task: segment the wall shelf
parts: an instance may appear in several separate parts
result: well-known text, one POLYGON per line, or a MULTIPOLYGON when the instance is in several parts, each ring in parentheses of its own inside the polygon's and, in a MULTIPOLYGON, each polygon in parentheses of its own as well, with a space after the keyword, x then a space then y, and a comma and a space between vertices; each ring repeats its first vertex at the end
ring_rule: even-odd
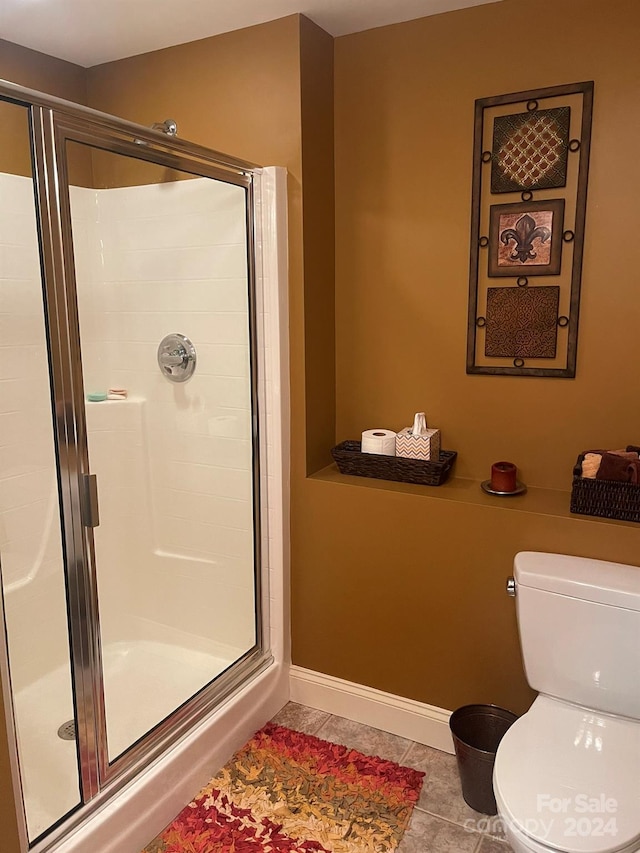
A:
POLYGON ((485 494, 480 487, 480 480, 476 480, 453 477, 440 487, 423 486, 341 474, 334 463, 309 476, 311 480, 340 485, 357 487, 417 496, 427 500, 449 501, 497 509, 563 518, 590 523, 621 526, 638 529, 638 525, 634 523, 574 514, 570 512, 570 491, 529 487, 526 494, 512 497, 500 498, 485 494))

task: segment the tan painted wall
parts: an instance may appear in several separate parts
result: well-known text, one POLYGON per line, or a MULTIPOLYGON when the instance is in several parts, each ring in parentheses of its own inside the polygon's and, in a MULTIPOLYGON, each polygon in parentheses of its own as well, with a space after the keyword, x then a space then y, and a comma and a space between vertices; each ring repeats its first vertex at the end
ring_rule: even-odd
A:
POLYGON ((4 40, 0 38, 0 78, 32 89, 86 105, 86 70, 82 67, 4 40))
POLYGON ((297 17, 293 16, 270 23, 90 68, 87 72, 89 101, 92 107, 146 125, 173 117, 178 122, 178 134, 184 138, 253 162, 286 165, 300 179, 299 26, 297 17))
POLYGON ((567 489, 577 452, 588 447, 620 447, 640 436, 640 397, 630 392, 627 376, 640 359, 640 336, 637 332, 640 296, 635 280, 640 258, 639 242, 621 235, 638 220, 637 205, 640 171, 637 144, 640 122, 638 36, 640 29, 640 7, 635 0, 583 0, 542 0, 534 7, 520 0, 496 3, 336 39, 337 335, 337 438, 357 437, 364 428, 382 426, 396 429, 408 424, 415 410, 425 410, 433 424, 442 427, 445 447, 458 450, 457 475, 482 479, 495 459, 513 459, 530 485, 567 489), (475 98, 582 80, 595 80, 595 101, 578 356, 576 379, 466 376, 465 369, 473 111, 475 98), (549 21, 535 36, 535 47, 524 49, 533 21, 549 21))
POLYGON ((301 17, 301 111, 303 190, 304 286, 305 425, 306 449, 302 445, 303 432, 298 419, 300 413, 294 411, 294 445, 299 452, 306 455, 306 471, 310 473, 324 466, 329 462, 328 451, 334 442, 336 409, 335 372, 335 302, 334 295, 335 249, 334 139, 333 68, 334 53, 333 38, 305 17, 301 17))
POLYGON ((639 564, 639 530, 631 525, 572 517, 540 507, 533 509, 472 500, 451 500, 434 497, 432 491, 381 489, 351 477, 331 479, 308 479, 293 506, 292 540, 294 544, 292 595, 294 664, 448 709, 472 702, 492 702, 522 713, 535 695, 527 686, 522 669, 513 601, 505 595, 505 580, 512 572, 514 554, 521 550, 551 551, 639 564))
POLYGON ((32 173, 30 149, 30 132, 27 108, 21 105, 0 100, 0 133, 2 141, 0 145, 0 171, 9 174, 31 177, 32 173))
MULTIPOLYGON (((85 69, 80 67, 0 39, 0 79, 4 80, 84 104, 86 100, 85 69)), ((7 105, 0 104, 0 117, 2 132, 2 144, 0 148, 0 171, 27 176, 32 176, 29 146, 25 145, 26 109, 7 105)))
MULTIPOLYGON (((480 480, 497 458, 513 458, 530 484, 568 489, 576 452, 588 446, 620 446, 640 436, 640 401, 632 382, 634 366, 640 363, 640 291, 636 286, 640 242, 629 236, 638 223, 640 101, 639 8, 635 1, 543 0, 534 8, 521 0, 506 1, 342 37, 335 42, 337 440, 356 437, 368 426, 403 427, 419 409, 443 429, 444 445, 459 450, 458 475, 480 480), (573 380, 467 376, 465 369, 473 111, 475 98, 525 89, 595 79, 595 106, 577 378, 573 380), (533 25, 532 48, 523 48, 533 25)), ((531 548, 640 563, 640 529, 568 516, 568 497, 527 497, 509 506, 481 498, 478 485, 471 483, 462 500, 435 500, 436 490, 398 490, 355 480, 311 479, 295 482, 292 509, 294 663, 450 709, 467 702, 492 701, 522 712, 532 698, 521 667, 513 604, 502 592, 516 551, 531 548)))

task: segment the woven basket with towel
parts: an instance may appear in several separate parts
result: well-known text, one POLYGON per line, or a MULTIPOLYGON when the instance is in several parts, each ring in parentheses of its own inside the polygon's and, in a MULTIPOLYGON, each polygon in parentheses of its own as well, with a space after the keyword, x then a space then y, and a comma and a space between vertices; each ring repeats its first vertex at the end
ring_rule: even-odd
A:
POLYGON ((624 449, 611 451, 601 450, 585 451, 579 455, 574 468, 570 512, 625 521, 640 522, 640 445, 629 445, 624 449))

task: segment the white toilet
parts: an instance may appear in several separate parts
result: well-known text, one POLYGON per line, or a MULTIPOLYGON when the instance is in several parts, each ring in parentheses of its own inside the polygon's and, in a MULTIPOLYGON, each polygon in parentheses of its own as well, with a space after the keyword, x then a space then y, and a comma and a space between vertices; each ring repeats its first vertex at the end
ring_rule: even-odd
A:
POLYGON ((527 682, 540 693, 531 707, 506 733, 497 751, 493 779, 496 802, 509 842, 517 853, 635 853, 640 850, 640 568, 555 554, 524 552, 516 555, 514 569, 518 623, 527 682))

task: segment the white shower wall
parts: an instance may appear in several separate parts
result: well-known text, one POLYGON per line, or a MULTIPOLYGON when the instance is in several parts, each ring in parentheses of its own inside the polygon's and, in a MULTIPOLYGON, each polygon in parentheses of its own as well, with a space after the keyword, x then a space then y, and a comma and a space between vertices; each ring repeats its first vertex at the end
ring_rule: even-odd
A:
POLYGON ((87 418, 91 469, 98 477, 102 524, 95 532, 105 639, 122 639, 124 631, 162 637, 166 627, 244 651, 254 643, 252 460, 245 191, 240 187, 202 178, 177 182, 104 190, 72 188, 72 210, 85 391, 102 391, 115 387, 127 388, 128 400, 87 404, 87 418), (195 375, 186 383, 173 383, 162 375, 155 358, 159 342, 172 331, 191 338, 198 354, 195 375), (136 567, 124 578, 109 567, 125 562, 136 567))
MULTIPOLYGON (((167 184, 107 190, 72 188, 72 210, 86 391, 126 386, 128 401, 87 404, 87 421, 92 471, 99 477, 101 525, 95 530, 104 609, 103 630, 106 641, 152 635, 159 640, 183 634, 186 646, 198 647, 197 638, 214 638, 232 651, 253 644, 254 612, 245 605, 253 587, 251 551, 253 514, 250 468, 251 417, 249 387, 246 262, 243 190, 203 178, 167 184), (193 340, 199 357, 195 374, 190 381, 179 386, 162 377, 156 362, 157 344, 169 332, 181 332, 193 340)), ((69 660, 47 361, 32 180, 0 173, 0 195, 9 201, 0 212, 0 549, 14 688, 17 692, 69 660)))

